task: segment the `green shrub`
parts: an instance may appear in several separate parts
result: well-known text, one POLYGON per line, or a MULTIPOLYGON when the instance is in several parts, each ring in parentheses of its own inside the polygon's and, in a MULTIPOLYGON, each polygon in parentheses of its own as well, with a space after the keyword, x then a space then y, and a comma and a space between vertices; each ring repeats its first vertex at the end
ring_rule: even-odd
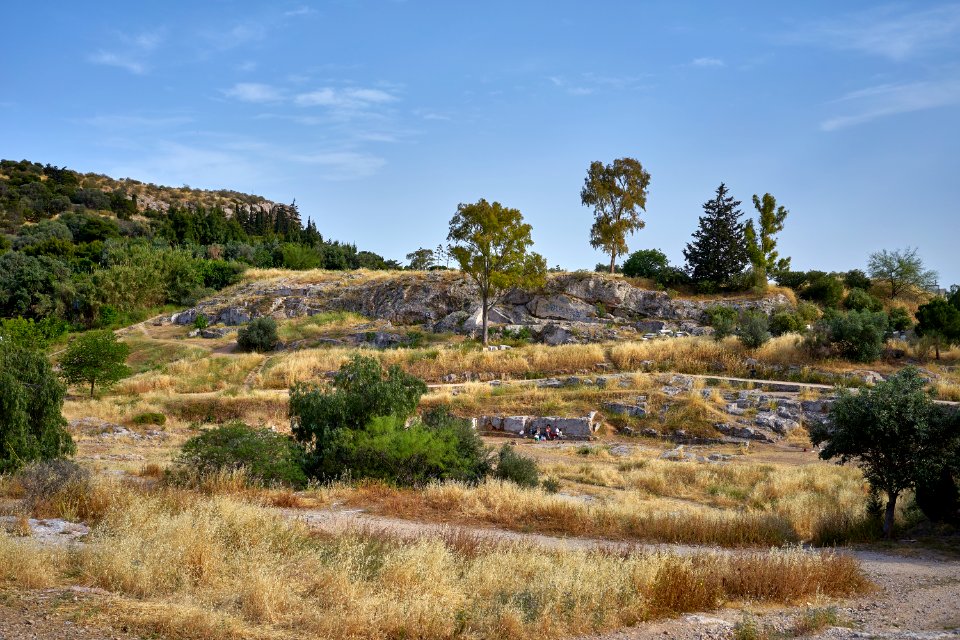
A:
POLYGON ((541 482, 541 486, 546 493, 554 494, 560 491, 561 485, 559 480, 553 477, 548 477, 541 482))
POLYGON ((860 311, 878 311, 882 310, 882 302, 862 289, 854 288, 849 291, 843 303, 846 309, 860 311))
POLYGON ((378 361, 368 357, 356 356, 342 367, 333 381, 332 389, 300 384, 291 389, 290 409, 295 437, 306 447, 310 473, 319 478, 375 478, 399 484, 416 485, 433 479, 477 482, 489 473, 491 466, 489 453, 468 422, 451 415, 448 408, 440 407, 426 412, 421 421, 405 426, 427 389, 423 381, 404 372, 395 366, 385 372, 378 361))
POLYGON ((769 329, 769 319, 767 315, 761 311, 753 310, 744 312, 736 332, 738 338, 743 345, 749 348, 754 349, 758 348, 770 340, 771 336, 769 329))
POLYGON ((239 350, 247 352, 251 351, 262 352, 274 350, 278 342, 277 328, 276 321, 270 317, 261 317, 253 320, 238 331, 237 343, 239 350))
POLYGON ((669 267, 669 263, 666 255, 657 249, 646 249, 633 252, 623 264, 622 271, 625 276, 656 279, 659 274, 669 267))
POLYGON ((706 310, 710 325, 714 330, 713 336, 718 341, 734 333, 737 325, 738 315, 735 309, 725 306, 720 305, 711 307, 706 310))
POLYGON ((496 468, 494 472, 494 478, 513 482, 523 487, 536 487, 539 482, 539 467, 534 459, 517 453, 511 445, 505 443, 499 451, 496 468))
POLYGON ((890 329, 894 331, 906 331, 913 327, 913 319, 909 311, 902 307, 897 306, 890 309, 888 313, 889 323, 890 329))
POLYGON ((152 425, 163 426, 166 422, 166 417, 164 414, 157 412, 147 412, 136 415, 132 419, 132 423, 139 425, 152 425))
POLYGON ((777 336, 783 335, 789 333, 801 333, 805 330, 806 324, 798 313, 787 311, 779 311, 770 316, 769 329, 772 335, 777 336))
POLYGON ((808 282, 808 273, 801 271, 787 271, 776 274, 774 278, 778 285, 790 288, 797 292, 808 282))
POLYGON ((844 285, 849 289, 860 289, 868 292, 872 285, 872 281, 862 270, 854 269, 844 274, 843 279, 844 285))
POLYGON ((305 486, 307 479, 302 466, 303 450, 288 437, 264 428, 253 428, 238 420, 206 431, 188 440, 183 446, 175 464, 175 476, 190 478, 218 472, 244 469, 250 478, 268 485, 278 484, 299 487, 305 486))
POLYGON ((800 301, 796 308, 796 312, 801 319, 806 323, 812 323, 819 319, 822 315, 820 308, 816 305, 812 303, 804 301, 800 301))
POLYGON ((889 321, 884 312, 852 311, 846 313, 831 311, 825 315, 817 325, 807 344, 817 350, 828 349, 841 356, 857 362, 873 362, 881 356, 889 321))
POLYGON ((807 273, 807 283, 799 293, 800 297, 820 304, 826 307, 836 308, 842 299, 844 291, 843 283, 833 275, 818 271, 812 271, 807 273))
POLYGON ((204 314, 200 313, 196 315, 193 324, 193 328, 200 330, 207 328, 209 324, 208 318, 204 314))

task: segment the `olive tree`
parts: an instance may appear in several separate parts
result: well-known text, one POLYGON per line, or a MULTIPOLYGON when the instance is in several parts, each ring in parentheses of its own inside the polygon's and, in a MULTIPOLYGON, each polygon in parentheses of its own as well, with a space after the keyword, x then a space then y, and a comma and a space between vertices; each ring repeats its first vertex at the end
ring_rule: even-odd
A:
POLYGON ((610 255, 610 274, 615 272, 617 256, 627 254, 626 236, 644 227, 645 223, 640 217, 640 210, 645 211, 650 175, 636 159, 626 157, 614 160, 612 164, 605 165, 599 161, 591 162, 581 193, 581 205, 594 207, 595 220, 591 230, 590 245, 610 255))
POLYGON ((484 198, 475 203, 459 205, 456 213, 450 222, 448 240, 451 244, 449 251, 461 269, 478 287, 481 299, 482 337, 484 346, 488 343, 488 313, 504 293, 513 288, 541 286, 545 279, 546 262, 542 256, 529 250, 533 244, 530 225, 524 222, 520 210, 502 206, 499 202, 488 203, 484 198))
POLYGON ((914 487, 919 479, 940 473, 943 460, 942 444, 946 439, 947 424, 925 389, 925 381, 914 368, 907 368, 871 388, 855 393, 843 389, 830 411, 830 421, 811 428, 811 440, 816 445, 823 445, 819 455, 823 460, 836 459, 841 465, 853 461, 860 467, 871 487, 886 494, 887 498, 883 527, 885 537, 892 537, 896 502, 901 493, 914 487))

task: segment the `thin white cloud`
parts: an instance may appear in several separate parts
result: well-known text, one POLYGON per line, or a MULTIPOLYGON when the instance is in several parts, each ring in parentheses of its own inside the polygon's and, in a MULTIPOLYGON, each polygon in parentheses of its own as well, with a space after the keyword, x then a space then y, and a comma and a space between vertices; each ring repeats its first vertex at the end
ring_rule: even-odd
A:
POLYGON ((707 68, 725 67, 725 62, 720 59, 712 57, 697 57, 690 62, 691 66, 707 68))
POLYGON ((376 105, 380 105, 395 101, 397 98, 391 94, 379 89, 352 88, 340 89, 327 87, 300 94, 294 100, 297 105, 305 107, 318 106, 346 109, 361 109, 376 105))
POLYGON ((807 25, 786 39, 790 41, 828 46, 836 49, 857 51, 900 61, 931 51, 951 47, 956 48, 960 39, 960 3, 951 3, 935 7, 915 9, 909 5, 888 5, 831 20, 807 25))
POLYGON ((366 177, 375 173, 387 163, 384 159, 374 155, 349 151, 335 151, 331 152, 319 152, 289 155, 290 160, 306 164, 315 165, 323 168, 323 178, 330 180, 346 180, 366 177))
POLYGON ((901 114, 951 106, 960 105, 960 79, 952 78, 947 80, 880 85, 853 92, 844 96, 835 103, 839 104, 850 105, 849 113, 832 117, 821 123, 821 130, 831 131, 862 124, 885 117, 901 114))
POLYGON ((91 126, 114 130, 119 129, 137 129, 171 127, 194 122, 192 117, 182 115, 174 116, 149 116, 113 114, 115 115, 101 115, 81 120, 82 123, 91 126))
POLYGON ((232 87, 222 92, 225 96, 239 100, 243 102, 258 103, 264 103, 277 102, 283 99, 283 95, 281 91, 271 85, 259 83, 237 83, 232 87))
POLYGON ((119 40, 127 45, 117 50, 99 50, 88 56, 88 61, 95 64, 120 68, 135 74, 144 74, 148 69, 146 61, 149 54, 157 49, 165 39, 161 30, 145 32, 131 36, 120 36, 119 40))
POLYGON ((316 10, 306 5, 303 5, 294 9, 283 12, 284 17, 298 17, 312 14, 316 13, 316 10))
POLYGON ((90 55, 88 59, 91 63, 107 66, 117 67, 138 75, 145 73, 146 67, 144 63, 128 55, 100 50, 90 55))

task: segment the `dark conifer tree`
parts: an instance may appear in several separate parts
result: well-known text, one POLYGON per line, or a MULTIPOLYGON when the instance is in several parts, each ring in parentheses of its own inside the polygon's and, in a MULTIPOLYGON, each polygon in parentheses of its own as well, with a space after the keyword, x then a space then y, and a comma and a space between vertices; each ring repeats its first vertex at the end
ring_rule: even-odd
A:
POLYGON ((699 220, 699 228, 693 235, 693 239, 684 250, 688 271, 695 282, 712 282, 719 286, 728 285, 733 277, 741 273, 748 262, 748 257, 745 238, 745 224, 739 221, 743 213, 738 207, 742 203, 729 196, 726 185, 722 183, 717 189, 715 198, 703 204, 704 213, 699 220))

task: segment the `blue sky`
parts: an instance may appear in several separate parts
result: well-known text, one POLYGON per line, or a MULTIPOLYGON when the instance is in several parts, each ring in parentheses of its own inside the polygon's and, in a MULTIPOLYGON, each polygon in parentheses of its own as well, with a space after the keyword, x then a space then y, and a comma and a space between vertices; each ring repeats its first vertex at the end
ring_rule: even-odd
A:
POLYGON ((4 69, 0 79, 0 155, 163 184, 235 189, 298 205, 329 236, 399 259, 418 247, 441 243, 456 205, 483 197, 519 208, 534 228, 536 247, 551 264, 574 270, 604 260, 587 242, 592 213, 578 202, 588 163, 632 155, 652 174, 645 228, 629 239, 630 249, 659 247, 678 264, 704 203, 723 180, 751 214, 751 194, 770 192, 791 211, 779 244, 797 268, 847 269, 862 266, 875 249, 916 246, 944 285, 960 282, 957 252, 960 219, 960 3, 802 2, 564 2, 351 1, 260 3, 256 2, 32 2, 5 6, 0 32, 4 69))

